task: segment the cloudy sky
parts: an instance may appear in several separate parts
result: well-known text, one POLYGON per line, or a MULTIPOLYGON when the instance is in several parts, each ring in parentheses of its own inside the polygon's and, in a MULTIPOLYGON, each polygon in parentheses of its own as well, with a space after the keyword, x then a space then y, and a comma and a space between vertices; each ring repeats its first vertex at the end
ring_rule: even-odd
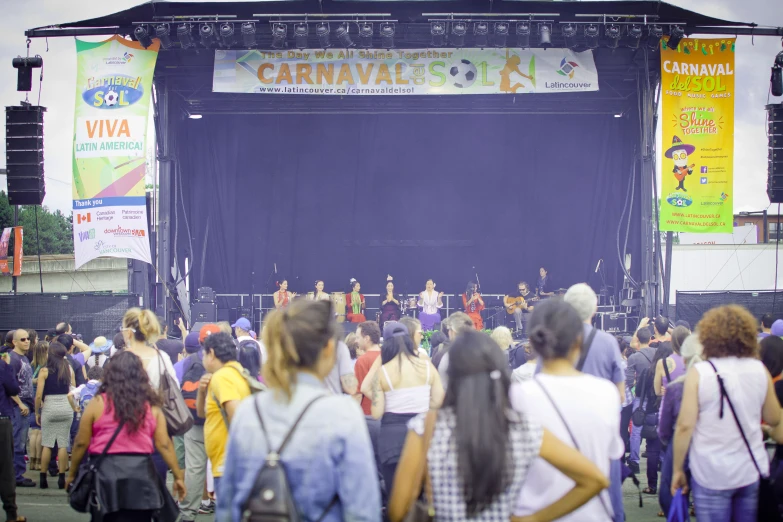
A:
MULTIPOLYGON (((766 146, 764 106, 768 100, 770 68, 776 55, 781 49, 780 39, 770 37, 760 38, 740 37, 737 51, 736 80, 735 174, 734 189, 736 210, 761 210, 770 205, 766 196, 766 146)), ((45 166, 47 187, 46 206, 65 211, 71 210, 71 146, 73 123, 76 61, 74 40, 69 37, 48 40, 36 39, 31 43, 31 54, 40 54, 44 59, 44 80, 40 103, 47 107, 45 134, 45 166)), ((23 29, 96 17, 129 8, 142 0, 2 0, 3 14, 0 25, 0 96, 3 106, 18 104, 25 94, 16 92, 16 70, 11 67, 11 58, 26 54, 23 29)), ((718 18, 769 25, 783 26, 783 11, 780 0, 669 0, 674 4, 718 18)), ((30 99, 35 104, 38 99, 38 76, 36 72, 30 99)), ((0 189, 5 189, 5 177, 0 177, 0 189)))

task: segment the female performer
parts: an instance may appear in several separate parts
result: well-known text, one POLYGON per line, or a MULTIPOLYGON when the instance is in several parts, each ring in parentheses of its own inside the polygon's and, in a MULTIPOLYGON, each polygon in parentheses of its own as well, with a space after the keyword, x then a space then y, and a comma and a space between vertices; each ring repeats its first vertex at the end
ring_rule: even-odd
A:
POLYGON ((289 304, 291 299, 298 295, 294 292, 288 292, 288 281, 284 278, 279 284, 279 290, 273 294, 274 304, 276 309, 283 309, 287 308, 289 304))
POLYGON ((442 298, 443 292, 435 293, 435 284, 433 278, 426 281, 425 291, 421 292, 417 304, 422 309, 418 317, 421 322, 423 331, 428 331, 433 330, 434 325, 441 322, 441 317, 439 311, 443 306, 442 298))
POLYGON ((478 291, 478 285, 474 282, 469 282, 467 286, 466 291, 462 296, 462 299, 465 312, 473 321, 475 329, 479 330, 483 330, 483 320, 480 312, 485 309, 485 304, 478 291))
POLYGON ((551 283, 548 277, 548 270, 544 267, 540 267, 539 274, 540 274, 537 283, 536 293, 538 297, 550 297, 554 295, 551 283))
POLYGON ((366 321, 366 319, 363 313, 365 308, 365 298, 360 292, 361 287, 359 282, 353 278, 350 281, 351 292, 346 297, 346 317, 349 323, 362 323, 366 321))
POLYGON ((380 320, 379 321, 381 331, 383 331, 383 326, 386 321, 399 321, 401 314, 401 310, 400 301, 394 296, 394 285, 392 276, 388 274, 386 285, 386 294, 382 301, 381 306, 380 320))
POLYGON ((322 300, 330 300, 330 297, 328 293, 324 292, 324 282, 321 280, 316 280, 315 285, 315 292, 311 293, 308 297, 309 299, 317 301, 322 300))

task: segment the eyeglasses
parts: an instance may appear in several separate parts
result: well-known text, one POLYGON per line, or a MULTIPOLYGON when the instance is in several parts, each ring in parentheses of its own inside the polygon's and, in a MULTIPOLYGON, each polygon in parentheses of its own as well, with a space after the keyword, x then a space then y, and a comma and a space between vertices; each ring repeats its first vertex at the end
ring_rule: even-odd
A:
POLYGON ((30 340, 29 338, 20 338, 19 341, 22 342, 26 342, 30 340))

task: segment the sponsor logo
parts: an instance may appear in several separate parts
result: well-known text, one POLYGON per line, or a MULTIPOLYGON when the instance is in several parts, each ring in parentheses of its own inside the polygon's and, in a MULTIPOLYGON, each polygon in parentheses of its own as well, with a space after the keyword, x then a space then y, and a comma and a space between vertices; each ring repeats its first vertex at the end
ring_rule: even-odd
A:
POLYGON ((85 87, 82 92, 82 99, 89 106, 101 109, 118 109, 132 105, 142 99, 144 92, 141 83, 142 79, 140 76, 134 77, 127 75, 117 74, 88 78, 85 87))
POLYGON ((708 178, 705 176, 704 176, 700 178, 700 184, 704 185, 708 184, 708 178))
POLYGON ((119 225, 113 228, 108 228, 104 230, 104 233, 113 235, 115 237, 145 237, 147 232, 143 229, 134 229, 124 228, 119 225))
POLYGON ((77 224, 88 223, 92 222, 91 221, 91 213, 87 212, 86 214, 78 214, 76 215, 77 219, 77 224))
POLYGON ((95 239, 95 229, 91 229, 86 231, 82 231, 78 233, 80 242, 87 240, 95 239))
POLYGON ((95 244, 94 248, 98 253, 98 255, 125 254, 129 254, 133 251, 130 247, 125 248, 121 248, 114 244, 108 244, 103 241, 99 241, 95 244))
POLYGON ((123 56, 124 59, 126 63, 130 62, 134 57, 134 55, 128 52, 125 52, 123 56))
POLYGON ((96 217, 97 221, 107 221, 112 220, 113 216, 115 215, 115 211, 111 210, 112 211, 100 211, 96 212, 96 217))
POLYGON ((721 201, 725 201, 727 200, 729 196, 724 192, 722 192, 720 196, 721 201))
POLYGON ((559 75, 568 77, 569 79, 573 79, 575 74, 575 70, 580 66, 575 62, 569 61, 564 57, 560 64, 560 68, 556 71, 559 75))
POLYGON ((667 203, 673 206, 678 207, 686 207, 690 206, 693 202, 692 198, 688 195, 683 193, 675 192, 668 195, 666 199, 667 203))

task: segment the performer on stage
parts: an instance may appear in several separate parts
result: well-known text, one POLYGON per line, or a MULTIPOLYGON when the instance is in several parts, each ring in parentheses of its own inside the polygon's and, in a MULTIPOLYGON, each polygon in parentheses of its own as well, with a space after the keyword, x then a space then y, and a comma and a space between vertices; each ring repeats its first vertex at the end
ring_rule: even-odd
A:
POLYGON ((525 331, 527 322, 534 307, 533 302, 535 298, 535 294, 531 292, 527 283, 521 280, 516 287, 518 291, 506 296, 505 303, 508 309, 511 302, 513 309, 513 313, 516 325, 516 329, 518 333, 525 331), (522 298, 522 302, 519 302, 519 298, 522 298))
POLYGON ((548 275, 548 270, 544 267, 540 267, 539 273, 539 277, 537 283, 536 293, 538 297, 550 297, 554 295, 553 286, 548 275))
POLYGON ((279 284, 279 290, 273 294, 274 303, 275 309, 283 309, 287 308, 289 304, 291 299, 298 295, 294 292, 288 292, 288 281, 284 278, 279 284))
POLYGON ((387 275, 386 288, 385 296, 382 294, 381 310, 379 323, 381 331, 383 331, 383 326, 386 321, 399 321, 401 314, 401 309, 400 302, 394 294, 394 285, 392 275, 387 275))
POLYGON ((324 292, 324 281, 320 280, 316 280, 315 285, 315 292, 308 293, 308 299, 313 300, 330 300, 330 297, 328 293, 324 292))
POLYGON ((353 278, 350 281, 351 292, 346 297, 346 319, 352 323, 362 323, 366 321, 365 315, 363 314, 365 307, 365 298, 360 292, 361 287, 359 282, 353 278))
POLYGON ((486 307, 483 300, 478 292, 478 285, 474 282, 469 282, 466 289, 466 293, 462 294, 463 305, 465 312, 473 321, 475 329, 479 330, 483 330, 483 320, 480 312, 486 307))
POLYGON ((444 292, 435 293, 435 283, 431 278, 426 281, 425 291, 419 294, 417 305, 422 309, 417 318, 421 321, 423 331, 428 331, 433 330, 433 326, 442 320, 438 309, 443 307, 442 297, 444 292))

